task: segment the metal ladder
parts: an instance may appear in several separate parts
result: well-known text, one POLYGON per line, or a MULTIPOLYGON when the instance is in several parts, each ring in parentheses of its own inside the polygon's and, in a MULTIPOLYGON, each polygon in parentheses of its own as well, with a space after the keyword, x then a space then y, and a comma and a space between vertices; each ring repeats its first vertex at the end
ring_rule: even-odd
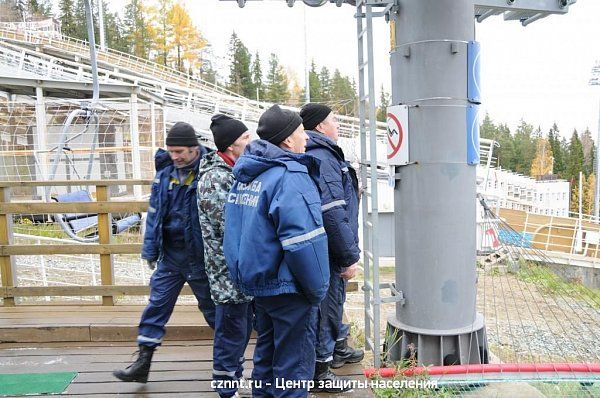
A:
POLYGON ((363 287, 365 308, 365 348, 373 352, 374 367, 379 367, 381 363, 381 346, 380 307, 382 302, 379 290, 390 286, 380 284, 379 269, 378 227, 379 223, 378 204, 377 134, 374 77, 373 46, 373 18, 383 16, 388 12, 394 2, 389 0, 356 0, 357 35, 358 43, 359 100, 360 169, 361 183, 361 189, 363 194, 362 205, 364 283, 363 287), (373 8, 385 7, 384 11, 374 12, 373 8), (367 139, 370 147, 367 152, 367 139))

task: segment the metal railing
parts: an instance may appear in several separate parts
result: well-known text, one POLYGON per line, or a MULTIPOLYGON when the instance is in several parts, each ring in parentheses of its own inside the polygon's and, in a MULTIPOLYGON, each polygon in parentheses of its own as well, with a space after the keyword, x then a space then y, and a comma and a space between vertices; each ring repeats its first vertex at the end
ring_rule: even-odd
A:
MULTIPOLYGON (((213 91, 217 91, 227 95, 243 98, 237 94, 223 88, 215 84, 208 82, 202 80, 171 68, 131 54, 107 48, 105 51, 101 51, 99 46, 97 46, 98 62, 105 62, 117 67, 126 67, 143 74, 149 73, 153 76, 169 82, 174 82, 181 84, 185 87, 208 88, 213 91)), ((40 35, 35 33, 14 30, 0 29, 0 37, 9 40, 13 40, 36 45, 50 45, 63 50, 79 53, 85 60, 89 55, 89 45, 87 41, 82 40, 62 35, 59 39, 40 35)))
POLYGON ((521 234, 520 243, 525 249, 532 248, 545 251, 548 256, 557 262, 569 265, 574 264, 597 268, 600 257, 600 224, 589 219, 562 217, 529 213, 524 211, 499 208, 499 216, 507 222, 513 229, 521 234))
MULTIPOLYGON (((98 50, 99 70, 105 81, 133 83, 164 98, 168 107, 188 110, 194 113, 209 116, 219 112, 238 118, 245 122, 257 123, 263 111, 273 104, 248 99, 214 84, 203 81, 173 69, 130 54, 109 49, 105 51, 98 50)), ((19 51, 13 47, 5 53, 10 53, 11 63, 31 72, 63 79, 91 80, 91 68, 84 62, 76 62, 67 60, 32 49, 19 51), (45 64, 46 70, 40 70, 45 64)), ((65 37, 61 39, 45 37, 27 33, 0 29, 0 37, 24 45, 48 45, 76 55, 86 60, 89 52, 87 41, 65 37)), ((340 136, 350 138, 358 138, 360 122, 358 118, 339 115, 340 136)), ((386 123, 376 122, 377 133, 379 140, 384 141, 386 132, 386 123)), ((288 106, 284 107, 299 112, 298 108, 288 106)))

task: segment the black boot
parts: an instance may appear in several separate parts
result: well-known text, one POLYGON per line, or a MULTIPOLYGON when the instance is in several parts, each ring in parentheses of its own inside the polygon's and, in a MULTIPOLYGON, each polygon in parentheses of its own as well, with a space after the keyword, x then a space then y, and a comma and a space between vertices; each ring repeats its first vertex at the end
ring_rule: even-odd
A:
POLYGON ((115 370, 112 374, 117 378, 126 382, 132 382, 147 383, 152 358, 155 348, 141 345, 139 347, 139 354, 137 360, 130 365, 124 370, 115 370))
POLYGON ((343 366, 347 363, 357 363, 363 360, 364 356, 364 351, 360 349, 355 349, 347 345, 347 338, 343 340, 336 341, 331 368, 337 369, 343 366))
POLYGON ((313 392, 340 393, 352 390, 351 379, 344 377, 337 376, 329 369, 331 362, 316 362, 314 379, 315 387, 310 391, 313 392))

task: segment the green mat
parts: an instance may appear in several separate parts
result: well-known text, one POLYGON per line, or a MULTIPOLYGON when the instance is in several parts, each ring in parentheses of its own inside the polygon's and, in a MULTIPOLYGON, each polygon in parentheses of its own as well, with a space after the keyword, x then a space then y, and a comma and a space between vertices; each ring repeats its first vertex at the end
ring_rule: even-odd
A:
POLYGON ((77 375, 77 372, 56 372, 54 373, 41 373, 19 374, 0 374, 0 396, 13 395, 51 394, 61 394, 77 375))

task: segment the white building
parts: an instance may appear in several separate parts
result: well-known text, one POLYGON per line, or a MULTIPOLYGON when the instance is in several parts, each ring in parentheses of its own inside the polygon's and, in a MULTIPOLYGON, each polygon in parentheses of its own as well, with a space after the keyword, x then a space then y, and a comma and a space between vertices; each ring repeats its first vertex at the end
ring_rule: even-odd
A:
POLYGON ((496 200, 500 208, 521 210, 537 214, 568 217, 569 211, 570 190, 568 181, 559 179, 539 180, 499 168, 490 167, 488 171, 485 167, 477 167, 477 176, 480 183, 478 191, 496 200))

